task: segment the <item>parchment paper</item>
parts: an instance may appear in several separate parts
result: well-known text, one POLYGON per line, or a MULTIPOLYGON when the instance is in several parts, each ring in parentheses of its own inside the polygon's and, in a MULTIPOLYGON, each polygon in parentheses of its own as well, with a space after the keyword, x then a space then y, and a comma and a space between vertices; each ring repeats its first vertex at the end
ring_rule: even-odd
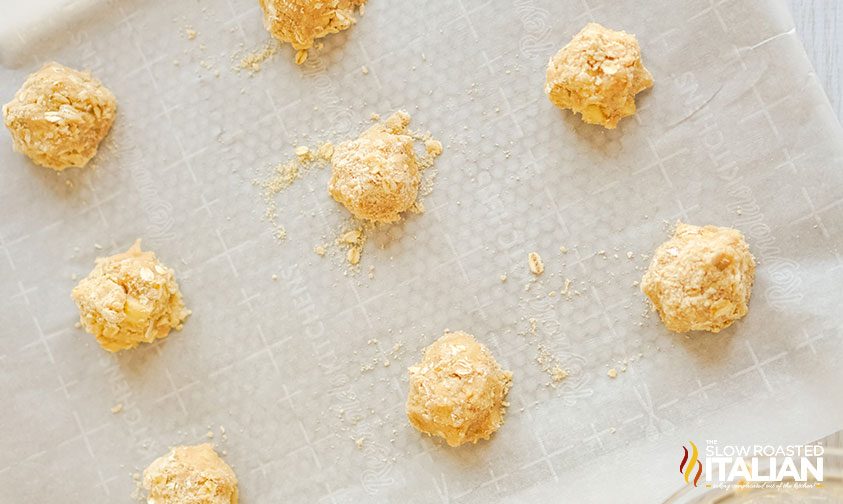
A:
POLYGON ((127 502, 135 485, 132 476, 173 445, 212 440, 238 474, 243 502, 636 502, 657 502, 685 485, 677 471, 684 442, 807 443, 843 426, 841 359, 843 135, 799 45, 783 3, 774 0, 674 1, 372 1, 354 29, 334 36, 300 68, 286 46, 255 75, 231 69, 242 56, 267 42, 257 3, 249 0, 149 1, 4 3, 1 40, 0 97, 7 102, 27 75, 48 59, 93 71, 119 98, 118 120, 90 169, 53 174, 13 152, 8 132, 0 133, 0 332, 0 502, 127 502), (445 143, 433 192, 423 201, 427 211, 372 237, 356 275, 336 257, 319 258, 311 249, 332 241, 348 215, 326 195, 327 171, 315 171, 278 197, 279 219, 289 232, 286 243, 275 241, 253 180, 300 145, 347 138, 366 128, 372 111, 384 115, 401 107, 412 113, 415 129, 428 130, 445 143), (667 333, 636 287, 650 254, 676 220, 740 228, 760 263, 748 317, 718 335, 667 333), (473 332, 515 376, 506 423, 491 441, 454 450, 411 429, 403 415, 407 368, 445 328, 473 332), (98 257, 125 250, 138 236, 176 271, 192 315, 183 330, 156 344, 112 356, 79 328, 70 290, 98 257), (638 97, 639 113, 608 132, 555 109, 542 93, 545 63, 589 19, 637 34, 656 86, 638 97), (539 345, 548 349, 572 374, 554 389, 536 361, 539 345), (542 254, 547 272, 534 283, 526 264, 531 250, 542 254), (559 294, 567 278, 572 280, 570 300, 559 294))

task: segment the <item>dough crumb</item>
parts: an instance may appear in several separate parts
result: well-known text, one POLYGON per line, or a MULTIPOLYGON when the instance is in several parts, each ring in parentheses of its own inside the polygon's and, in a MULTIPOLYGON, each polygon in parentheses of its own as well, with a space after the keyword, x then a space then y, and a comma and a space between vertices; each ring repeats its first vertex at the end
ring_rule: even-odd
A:
POLYGON ((117 403, 119 404, 114 405, 110 410, 112 414, 117 414, 123 411, 124 407, 122 403, 117 403))
POLYGON ((210 444, 201 444, 193 446, 180 446, 173 449, 168 453, 152 462, 143 473, 143 487, 148 491, 148 504, 238 504, 238 482, 234 471, 219 457, 210 444))
POLYGON ((558 383, 568 377, 568 373, 559 367, 557 366, 551 369, 551 377, 554 383, 558 383))
POLYGON ((263 14, 265 27, 277 40, 291 44, 296 51, 295 64, 303 64, 307 59, 309 49, 313 48, 315 40, 350 28, 356 21, 354 15, 356 9, 363 15, 365 0, 334 0, 317 2, 312 0, 259 0, 263 14))
POLYGON ((142 342, 151 343, 157 339, 166 337, 172 329, 180 330, 190 311, 185 308, 173 270, 160 263, 153 252, 141 250, 139 239, 126 252, 98 259, 92 272, 78 283, 71 295, 80 312, 80 322, 87 332, 95 336, 101 347, 111 352, 134 348, 142 342))
POLYGON ((488 349, 465 332, 447 332, 425 349, 422 361, 409 368, 409 391, 406 410, 410 423, 423 433, 444 438, 448 445, 455 447, 467 443, 475 443, 481 439, 488 439, 502 425, 507 404, 505 399, 511 385, 512 372, 503 371, 488 349))
POLYGON ((537 276, 541 275, 544 271, 544 267, 543 262, 541 258, 537 252, 530 252, 528 255, 529 270, 530 268, 531 273, 537 276))
POLYGON ((71 167, 83 167, 96 155, 99 145, 111 129, 116 115, 117 106, 115 97, 101 82, 86 72, 81 72, 51 61, 29 76, 10 102, 3 106, 4 123, 11 133, 14 149, 26 155, 36 164, 59 171, 71 167))
POLYGON ((741 232, 731 228, 711 226, 699 227, 679 222, 676 227, 673 237, 658 247, 640 284, 641 289, 653 303, 667 329, 681 333, 700 330, 716 333, 746 315, 755 273, 755 260, 741 232))
POLYGON ((326 255, 326 247, 323 245, 316 245, 314 248, 314 252, 321 257, 326 255))
POLYGON ((432 156, 436 156, 440 155, 443 151, 443 147, 441 143, 437 140, 433 139, 427 139, 425 143, 426 152, 432 156))
POLYGON ((345 246, 347 250, 346 257, 347 261, 352 265, 356 265, 359 263, 364 245, 367 238, 366 229, 365 225, 360 225, 360 226, 345 232, 337 240, 338 245, 345 246))
POLYGON ((608 29, 596 23, 588 23, 577 35, 550 60, 547 68, 545 91, 552 102, 561 109, 569 109, 581 115, 583 122, 600 125, 608 129, 614 129, 621 118, 634 114, 636 110, 635 95, 653 85, 653 77, 642 64, 640 48, 634 35, 608 29))
POLYGON ((617 377, 618 376, 618 372, 617 369, 613 368, 612 368, 607 371, 607 375, 608 377, 613 379, 617 377))
POLYGON ((334 149, 333 144, 329 142, 321 144, 317 150, 317 157, 324 161, 330 161, 333 155, 334 149))

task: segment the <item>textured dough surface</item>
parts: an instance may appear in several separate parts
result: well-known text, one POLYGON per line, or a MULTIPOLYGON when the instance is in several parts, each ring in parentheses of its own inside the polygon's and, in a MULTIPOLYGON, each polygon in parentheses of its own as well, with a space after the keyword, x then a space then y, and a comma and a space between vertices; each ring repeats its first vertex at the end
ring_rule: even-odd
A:
POLYGON ((547 67, 545 92, 556 106, 579 113, 585 122, 604 126, 609 129, 615 128, 621 118, 634 114, 636 110, 635 94, 654 85, 652 76, 642 64, 639 45, 634 35, 608 29, 596 23, 589 23, 564 47, 551 59, 547 67))
POLYGON ((264 16, 264 23, 267 29, 274 37, 283 42, 289 43, 299 52, 296 57, 296 62, 301 63, 307 58, 307 50, 312 47, 316 39, 347 29, 356 22, 354 16, 355 10, 365 4, 366 0, 259 0, 264 16))
POLYGON ((755 260, 742 234, 736 229, 712 226, 700 227, 679 223, 672 238, 662 244, 656 251, 650 265, 641 282, 641 289, 651 300, 668 330, 682 333, 694 330, 717 332, 729 326, 747 313, 755 271, 755 260))
POLYGON ((331 160, 332 174, 329 183, 329 192, 336 201, 342 204, 357 218, 377 222, 392 222, 400 220, 400 213, 406 211, 415 203, 421 179, 418 163, 414 150, 414 139, 406 133, 411 117, 403 112, 396 112, 383 123, 374 125, 356 139, 344 142, 335 147, 331 160))
POLYGON ((148 493, 147 504, 238 504, 238 482, 234 472, 217 454, 209 443, 192 446, 182 446, 174 448, 168 453, 152 462, 143 473, 143 485, 148 493))
POLYGON ((190 313, 185 307, 173 271, 159 262, 155 254, 150 251, 142 251, 138 239, 127 252, 104 258, 98 258, 92 272, 73 289, 72 296, 80 312, 80 320, 85 330, 95 336, 102 347, 111 352, 133 348, 142 342, 148 343, 167 336, 171 329, 181 329, 184 320, 190 313))
POLYGON ((502 425, 506 406, 505 398, 511 384, 512 372, 502 370, 488 349, 465 332, 447 332, 427 348, 421 362, 409 368, 409 392, 406 409, 409 420, 416 429, 431 436, 441 436, 451 446, 459 446, 466 443, 475 443, 481 439, 488 439, 502 425))
POLYGON ((53 62, 45 65, 39 70, 29 76, 13 99, 3 107, 4 123, 11 133, 15 150, 24 154, 39 165, 57 170, 62 170, 69 167, 84 167, 97 152, 100 143, 111 129, 116 113, 116 101, 114 95, 89 73, 77 71, 53 62))

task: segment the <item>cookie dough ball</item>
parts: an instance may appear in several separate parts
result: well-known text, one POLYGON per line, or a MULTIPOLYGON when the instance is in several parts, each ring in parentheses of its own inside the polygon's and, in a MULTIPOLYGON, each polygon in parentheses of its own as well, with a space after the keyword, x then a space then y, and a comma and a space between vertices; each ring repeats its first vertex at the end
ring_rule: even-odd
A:
POLYGON ((329 192, 336 201, 342 204, 357 218, 377 222, 392 222, 400 220, 400 214, 413 206, 417 197, 421 178, 417 159, 414 152, 414 140, 406 131, 411 117, 403 112, 396 112, 382 124, 376 124, 355 140, 347 141, 335 147, 331 160, 332 174, 329 183, 329 192))
POLYGON ((547 67, 545 92, 557 107, 579 113, 586 123, 601 125, 609 129, 615 128, 621 118, 634 114, 636 110, 635 95, 653 85, 652 75, 642 65, 639 45, 634 35, 608 29, 596 23, 589 23, 564 47, 551 59, 547 67))
POLYGON ((11 102, 3 106, 4 123, 11 133, 15 150, 23 153, 38 165, 58 170, 70 167, 84 167, 97 152, 98 146, 110 130, 116 114, 116 101, 114 95, 89 73, 77 71, 53 62, 45 65, 39 70, 29 76, 11 102))
POLYGON ((147 504, 238 504, 238 482, 234 472, 217 454, 209 443, 193 446, 182 446, 174 448, 170 452, 151 463, 143 473, 143 485, 148 493, 147 504))
POLYGON ((148 343, 167 336, 171 329, 181 329, 183 322, 190 312, 185 308, 179 288, 176 282, 173 270, 160 263, 152 251, 141 251, 139 239, 127 252, 104 258, 98 258, 92 272, 73 289, 72 296, 80 312, 80 321, 85 330, 95 336, 102 347, 111 352, 133 348, 142 342, 148 343))
POLYGON ((681 333, 694 330, 718 332, 744 316, 747 312, 755 270, 755 260, 742 234, 735 229, 711 226, 700 227, 679 223, 672 238, 658 247, 650 265, 641 282, 641 289, 653 303, 666 327, 670 330, 681 333))
POLYGON ((455 447, 467 443, 489 438, 502 424, 506 406, 505 398, 511 385, 512 374, 508 371, 503 371, 487 348, 475 340, 473 336, 463 332, 446 333, 427 348, 421 362, 409 368, 409 394, 406 405, 407 415, 412 425, 421 432, 442 437, 451 446, 455 447))
POLYGON ((298 51, 296 55, 296 63, 301 64, 307 59, 307 50, 312 47, 316 39, 345 30, 355 23, 354 12, 358 7, 362 11, 362 7, 366 0, 259 0, 264 16, 264 23, 267 29, 274 37, 283 42, 289 43, 298 51))

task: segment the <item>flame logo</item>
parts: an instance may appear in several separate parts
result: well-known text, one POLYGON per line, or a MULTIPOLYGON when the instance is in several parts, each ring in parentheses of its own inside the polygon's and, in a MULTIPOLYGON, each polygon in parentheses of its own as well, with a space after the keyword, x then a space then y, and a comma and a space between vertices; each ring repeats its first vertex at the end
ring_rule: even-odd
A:
POLYGON ((679 467, 681 473, 684 477, 685 483, 692 483, 696 487, 702 474, 702 465, 698 458, 699 454, 697 446, 691 441, 689 441, 692 448, 690 454, 688 449, 683 446, 684 454, 679 467), (696 468, 696 473, 691 481, 692 474, 696 468))

